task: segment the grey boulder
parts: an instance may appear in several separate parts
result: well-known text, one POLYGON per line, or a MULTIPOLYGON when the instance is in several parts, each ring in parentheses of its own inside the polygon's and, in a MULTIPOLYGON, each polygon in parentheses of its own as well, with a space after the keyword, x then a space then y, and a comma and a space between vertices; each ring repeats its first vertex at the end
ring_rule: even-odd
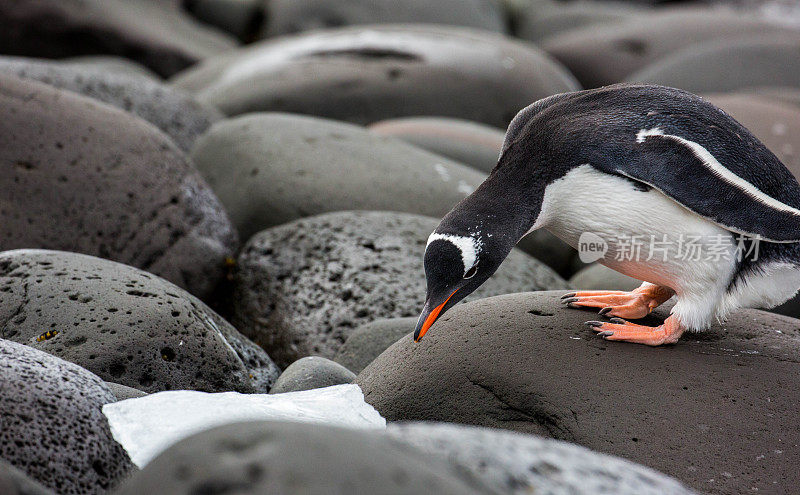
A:
MULTIPOLYGON (((795 406, 800 400, 800 389, 796 386, 800 356, 800 321, 758 310, 742 310, 703 333, 685 335, 677 345, 656 348, 633 344, 604 341, 584 325, 584 321, 601 319, 596 312, 565 308, 560 299, 563 291, 501 295, 457 306, 442 316, 419 345, 405 336, 363 370, 356 382, 364 391, 365 399, 389 421, 443 421, 508 429, 570 441, 600 452, 620 456, 667 474, 704 493, 731 493, 788 491, 800 482, 800 451, 790 446, 800 443, 800 413, 795 406)), ((668 315, 668 306, 642 322, 656 325, 668 315)))
POLYGON ((57 88, 63 89, 83 95, 124 110, 150 122, 171 138, 185 153, 190 150, 196 138, 207 130, 221 116, 217 110, 196 101, 190 96, 168 86, 141 76, 124 74, 101 67, 75 67, 62 63, 11 57, 0 57, 0 72, 15 75, 22 78, 35 80, 57 88))
POLYGON ((104 404, 115 401, 114 396, 98 377, 80 367, 35 349, 0 338, 0 373, 2 388, 0 399, 0 456, 31 478, 62 495, 81 495, 104 494, 127 476, 133 466, 123 448, 114 441, 101 409, 104 404))
MULTIPOLYGON (((240 254, 234 283, 233 324, 266 350, 279 366, 283 367, 304 356, 315 355, 332 358, 356 327, 379 318, 417 316, 425 296, 425 276, 422 262, 427 238, 438 224, 438 219, 396 212, 337 212, 303 219, 263 231, 251 238, 240 254)), ((566 287, 566 282, 540 262, 516 250, 506 260, 495 275, 470 297, 474 299, 501 293, 566 287)))
POLYGON ((369 129, 375 134, 402 140, 419 147, 468 165, 489 174, 497 163, 505 135, 505 130, 465 120, 434 117, 408 117, 381 121, 370 125, 369 129))
POLYGON ((603 265, 599 263, 594 263, 587 266, 576 273, 569 279, 569 284, 571 288, 585 290, 623 290, 630 291, 640 286, 642 282, 627 276, 603 265))
POLYGON ((55 495, 52 491, 31 479, 22 472, 4 460, 0 458, 0 492, 4 495, 55 495))
POLYGON ((233 54, 215 57, 183 73, 173 81, 177 87, 196 92, 200 101, 214 105, 230 116, 267 110, 306 114, 363 124, 397 117, 427 115, 461 118, 504 128, 520 109, 543 97, 577 89, 577 83, 565 69, 537 48, 496 34, 461 28, 415 25, 383 25, 323 30, 254 44, 233 54))
POLYGON ((584 87, 591 88, 624 81, 627 77, 662 58, 679 50, 705 41, 754 35, 793 32, 791 28, 778 25, 754 15, 727 10, 704 8, 663 9, 644 18, 635 17, 628 21, 606 25, 600 24, 565 32, 543 41, 542 47, 571 71, 584 87))
POLYGON ((98 256, 141 268, 163 277, 202 298, 209 296, 223 276, 225 260, 234 253, 238 244, 236 234, 220 203, 198 173, 172 141, 152 125, 128 113, 82 96, 37 82, 0 74, 0 160, 7 165, 0 179, 4 200, 0 207, 0 249, 39 248, 65 250, 98 256))
POLYGON ((694 93, 707 92, 722 92, 733 91, 756 86, 779 86, 800 87, 800 32, 790 35, 774 36, 715 41, 689 47, 670 55, 639 71, 628 77, 627 82, 655 84, 680 88, 694 93))
POLYGON ((146 67, 132 60, 120 56, 106 55, 86 55, 60 59, 56 62, 69 67, 79 69, 86 69, 94 72, 98 71, 102 71, 136 77, 144 77, 151 80, 160 81, 161 77, 146 67))
POLYGON ((204 23, 214 26, 235 36, 241 41, 246 43, 251 42, 255 39, 260 31, 265 20, 265 5, 272 5, 274 0, 183 0, 181 6, 196 18, 204 23))
POLYGON ((73 253, 36 250, 19 250, 0 253, 0 321, 6 322, 0 331, 0 337, 28 345, 78 364, 107 380, 148 392, 176 389, 215 391, 266 392, 277 377, 279 371, 266 354, 200 301, 167 281, 137 269, 106 260, 73 253))
POLYGON ((318 356, 309 356, 298 360, 288 366, 278 378, 270 392, 272 394, 301 391, 327 387, 342 384, 352 383, 356 377, 354 373, 336 362, 318 356))
POLYGON ((106 385, 118 401, 134 398, 144 397, 142 396, 148 395, 147 393, 129 386, 123 385, 113 382, 105 382, 106 385))
POLYGON ((396 140, 375 135, 358 126, 305 116, 270 113, 249 115, 219 122, 199 140, 192 154, 193 161, 227 209, 243 240, 260 230, 300 218, 332 211, 357 209, 370 210, 393 210, 441 217, 482 182, 484 175, 478 171, 396 140))
POLYGON ((443 24, 475 28, 489 31, 504 32, 506 28, 500 0, 438 0, 434 2, 427 0, 406 0, 401 2, 392 0, 270 0, 266 5, 266 19, 264 36, 269 37, 323 28, 329 28, 361 24, 376 24, 399 23, 419 24, 424 23, 443 24))
POLYGON ((406 335, 413 332, 417 321, 415 317, 380 319, 365 324, 356 329, 347 339, 334 356, 334 361, 355 373, 359 373, 370 363, 393 344, 406 335))
POLYGON ((498 492, 510 495, 528 495, 532 493, 539 495, 690 495, 695 493, 675 480, 655 471, 620 458, 598 453, 570 443, 502 430, 441 423, 396 423, 387 425, 387 433, 398 441, 406 443, 432 456, 440 456, 454 464, 462 470, 471 473, 498 492))
POLYGON ((162 1, 144 0, 28 0, 0 2, 0 45, 0 54, 52 58, 97 54, 110 54, 130 57, 164 76, 172 75, 204 58, 233 48, 235 44, 228 36, 202 25, 183 12, 161 5, 162 1))
POLYGON ((422 453, 379 432, 344 429, 321 425, 275 422, 247 422, 228 425, 201 432, 174 445, 157 457, 125 484, 116 495, 186 495, 234 491, 240 495, 283 494, 326 495, 405 495, 434 494, 472 495, 497 493, 485 487, 472 477, 439 458, 422 453))
POLYGON ((577 0, 566 2, 558 0, 533 0, 519 10, 516 18, 514 33, 517 37, 539 43, 549 38, 568 31, 593 26, 605 26, 632 20, 638 18, 642 19, 651 12, 630 2, 615 1, 577 0))

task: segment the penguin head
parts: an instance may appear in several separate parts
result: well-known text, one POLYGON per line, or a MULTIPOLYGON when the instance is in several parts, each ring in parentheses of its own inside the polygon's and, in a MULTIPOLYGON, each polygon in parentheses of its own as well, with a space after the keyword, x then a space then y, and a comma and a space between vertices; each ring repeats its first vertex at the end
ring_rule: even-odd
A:
POLYGON ((415 328, 414 337, 415 342, 419 342, 424 335, 441 315, 484 283, 496 270, 503 261, 504 255, 499 259, 492 255, 491 242, 476 235, 449 234, 434 232, 428 239, 424 260, 424 265, 427 283, 427 295, 425 304, 415 328))

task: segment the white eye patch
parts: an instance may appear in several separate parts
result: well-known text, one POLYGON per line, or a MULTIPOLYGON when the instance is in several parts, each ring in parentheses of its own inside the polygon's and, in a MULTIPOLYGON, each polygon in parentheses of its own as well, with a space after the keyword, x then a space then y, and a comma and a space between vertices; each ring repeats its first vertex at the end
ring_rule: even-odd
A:
POLYGON ((451 243, 460 251, 464 268, 464 276, 476 264, 480 250, 480 245, 478 241, 472 237, 443 234, 434 232, 428 237, 427 245, 436 240, 443 240, 451 243))

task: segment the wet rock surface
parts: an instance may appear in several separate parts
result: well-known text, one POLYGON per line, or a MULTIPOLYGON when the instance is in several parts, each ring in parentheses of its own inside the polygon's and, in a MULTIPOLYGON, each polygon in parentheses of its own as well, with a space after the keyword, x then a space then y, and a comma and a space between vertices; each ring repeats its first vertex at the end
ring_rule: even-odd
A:
POLYGON ((71 253, 37 250, 19 250, 0 253, 0 311, 0 337, 22 343, 78 364, 107 380, 148 392, 176 389, 215 391, 267 392, 279 373, 269 356, 196 298, 166 281, 143 271, 102 259, 71 253))
POLYGON ((0 215, 4 220, 0 230, 0 250, 23 248, 43 248, 79 252, 110 259, 141 268, 163 277, 201 297, 209 296, 223 275, 225 258, 232 255, 238 241, 229 220, 215 196, 174 143, 151 125, 123 111, 81 96, 33 81, 0 74, 0 158, 7 168, 0 181, 5 200, 0 206, 0 215))
POLYGON ((259 111, 277 111, 306 114, 363 124, 396 117, 431 115, 466 119, 504 128, 521 108, 545 96, 577 89, 574 79, 564 68, 535 47, 482 31, 436 26, 372 26, 326 30, 255 44, 232 54, 215 57, 173 79, 176 87, 195 92, 200 101, 214 105, 230 116, 259 111))
MULTIPOLYGON (((405 336, 360 373, 357 381, 370 404, 389 420, 434 420, 503 428, 565 440, 649 466, 678 479, 700 492, 733 494, 758 490, 769 492, 776 486, 794 486, 799 480, 793 467, 800 459, 797 415, 792 406, 800 398, 794 384, 798 380, 800 321, 757 310, 739 310, 724 324, 715 324, 708 332, 685 335, 677 345, 657 348, 600 340, 583 322, 599 318, 595 312, 564 308, 559 299, 563 291, 501 295, 458 306, 447 312, 418 345, 405 336), (697 456, 699 452, 714 452, 714 456, 697 456)), ((667 315, 662 308, 644 322, 655 325, 667 315)))
POLYGON ((115 443, 100 409, 102 405, 115 400, 114 396, 99 378, 84 369, 43 352, 11 341, 0 339, 0 375, 2 379, 2 393, 0 399, 0 457, 33 479, 57 493, 67 495, 103 494, 125 478, 132 469, 132 464, 122 447, 115 443))
POLYGON ((171 138, 185 152, 190 151, 195 139, 206 131, 221 116, 216 109, 201 104, 188 95, 167 86, 138 75, 127 75, 102 67, 73 66, 64 63, 46 62, 41 60, 12 57, 0 57, 0 72, 15 75, 22 78, 35 80, 55 87, 83 95, 124 110, 150 122, 171 138))
POLYGON ((308 390, 342 384, 352 383, 356 377, 354 373, 336 362, 316 356, 311 356, 297 360, 286 368, 277 380, 270 391, 271 394, 308 390))
POLYGON ((425 493, 470 495, 499 493, 487 488, 470 476, 460 472, 445 461, 432 457, 377 433, 292 423, 270 422, 250 422, 223 426, 193 436, 172 447, 155 459, 120 490, 118 495, 137 495, 142 493, 172 495, 201 493, 205 490, 234 489, 241 494, 284 493, 303 493, 312 494, 347 493, 355 495, 414 495, 425 493))
MULTIPOLYGON (((252 238, 243 249, 238 261, 232 309, 232 323, 243 333, 265 348, 278 365, 283 367, 303 356, 316 355, 332 358, 352 331, 362 324, 379 318, 418 316, 425 297, 425 280, 422 260, 427 238, 439 223, 437 219, 408 214, 385 212, 337 212, 304 219, 263 231, 252 238)), ((566 282, 540 262, 520 252, 514 251, 494 276, 472 295, 472 299, 521 290, 566 287, 566 282)))

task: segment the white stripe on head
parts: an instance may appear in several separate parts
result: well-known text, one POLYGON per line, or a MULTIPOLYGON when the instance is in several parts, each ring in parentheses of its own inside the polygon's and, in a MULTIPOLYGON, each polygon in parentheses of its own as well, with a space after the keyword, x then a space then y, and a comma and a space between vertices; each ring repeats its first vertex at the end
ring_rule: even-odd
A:
POLYGON ((762 192, 755 186, 732 172, 720 163, 708 150, 698 143, 673 135, 665 134, 660 128, 656 127, 651 129, 641 129, 637 134, 636 139, 637 143, 643 143, 648 136, 659 136, 673 140, 689 148, 696 157, 713 173, 718 177, 763 204, 777 210, 800 216, 800 211, 762 192))
POLYGON ((443 240, 451 243, 460 251, 464 268, 464 274, 476 264, 480 250, 480 244, 477 239, 472 237, 443 234, 433 232, 428 239, 426 247, 436 240, 443 240))

